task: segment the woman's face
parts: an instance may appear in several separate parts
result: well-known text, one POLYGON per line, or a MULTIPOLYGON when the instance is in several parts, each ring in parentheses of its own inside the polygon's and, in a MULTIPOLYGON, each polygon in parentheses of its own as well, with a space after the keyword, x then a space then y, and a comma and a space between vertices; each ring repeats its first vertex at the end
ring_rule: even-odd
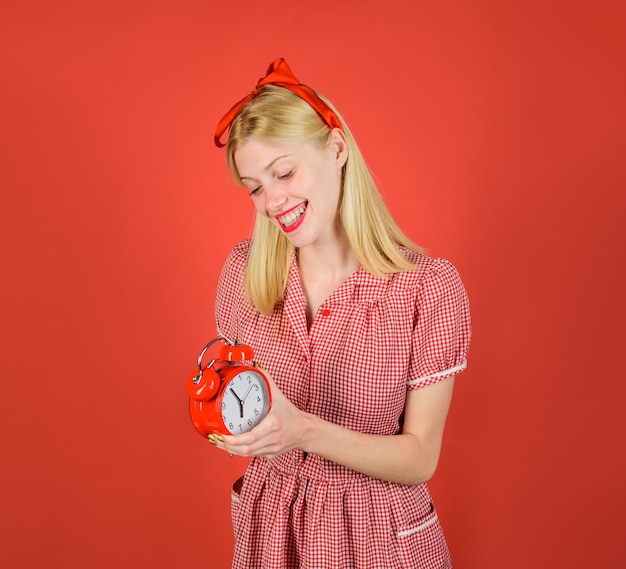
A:
POLYGON ((269 218, 287 237, 295 247, 302 248, 336 239, 340 233, 337 221, 342 179, 342 168, 347 158, 347 145, 343 133, 335 128, 331 133, 328 145, 321 148, 309 142, 297 143, 278 143, 256 140, 248 140, 234 153, 234 160, 242 182, 249 192, 255 207, 259 213, 269 218))

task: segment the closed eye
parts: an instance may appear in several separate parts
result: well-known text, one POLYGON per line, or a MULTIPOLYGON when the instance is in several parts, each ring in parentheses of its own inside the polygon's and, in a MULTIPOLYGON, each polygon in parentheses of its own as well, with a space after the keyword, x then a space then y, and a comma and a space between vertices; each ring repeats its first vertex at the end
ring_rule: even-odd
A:
POLYGON ((252 196, 258 193, 262 188, 262 186, 257 187, 249 191, 249 196, 252 196))
POLYGON ((293 176, 294 171, 292 170, 287 173, 278 177, 278 179, 282 180, 286 180, 293 176))

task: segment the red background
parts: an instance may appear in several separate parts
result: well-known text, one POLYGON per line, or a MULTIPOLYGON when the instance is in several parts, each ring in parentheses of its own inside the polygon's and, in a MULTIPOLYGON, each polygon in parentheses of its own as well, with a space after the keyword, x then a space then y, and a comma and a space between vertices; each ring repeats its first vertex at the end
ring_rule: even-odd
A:
POLYGON ((381 1, 295 3, 290 0, 47 2, 5 2, 0 13, 1 355, 3 370, 0 388, 1 453, 0 564, 13 568, 226 568, 232 547, 228 486, 246 464, 217 452, 194 432, 187 414, 184 382, 201 348, 214 334, 212 308, 218 270, 232 244, 250 233, 252 209, 246 196, 229 181, 222 152, 212 145, 213 127, 224 112, 251 89, 272 59, 285 56, 297 75, 333 100, 351 126, 393 213, 413 239, 454 262, 462 273, 472 301, 474 337, 468 371, 459 376, 439 469, 431 485, 457 568, 619 567, 625 564, 623 373, 625 136, 624 11, 621 2, 381 1))

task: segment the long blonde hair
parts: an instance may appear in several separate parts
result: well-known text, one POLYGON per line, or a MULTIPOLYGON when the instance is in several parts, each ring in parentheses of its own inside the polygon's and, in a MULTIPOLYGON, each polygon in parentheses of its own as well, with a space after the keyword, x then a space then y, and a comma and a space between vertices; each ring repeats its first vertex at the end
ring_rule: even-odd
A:
MULTIPOLYGON (((421 250, 409 240, 396 224, 377 189, 360 151, 345 122, 330 103, 322 97, 340 119, 348 146, 348 158, 345 165, 339 217, 352 248, 362 266, 372 274, 379 277, 416 268, 404 255, 399 247, 421 250)), ((309 142, 322 147, 327 144, 331 130, 308 103, 285 88, 269 85, 264 87, 242 110, 232 123, 226 147, 227 162, 235 181, 242 185, 234 158, 235 153, 248 139, 269 140, 275 142, 309 142)), ((259 311, 268 314, 274 310, 276 303, 283 299, 293 252, 293 247, 283 233, 263 215, 257 214, 245 279, 246 294, 259 311)))

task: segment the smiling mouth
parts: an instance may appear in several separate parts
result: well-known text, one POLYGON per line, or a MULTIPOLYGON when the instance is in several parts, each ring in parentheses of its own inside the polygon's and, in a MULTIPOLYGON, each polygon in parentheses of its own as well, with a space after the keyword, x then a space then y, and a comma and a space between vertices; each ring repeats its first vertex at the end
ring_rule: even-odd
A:
POLYGON ((303 204, 293 209, 286 214, 279 216, 276 218, 283 227, 288 228, 296 224, 306 210, 306 204, 303 204))

